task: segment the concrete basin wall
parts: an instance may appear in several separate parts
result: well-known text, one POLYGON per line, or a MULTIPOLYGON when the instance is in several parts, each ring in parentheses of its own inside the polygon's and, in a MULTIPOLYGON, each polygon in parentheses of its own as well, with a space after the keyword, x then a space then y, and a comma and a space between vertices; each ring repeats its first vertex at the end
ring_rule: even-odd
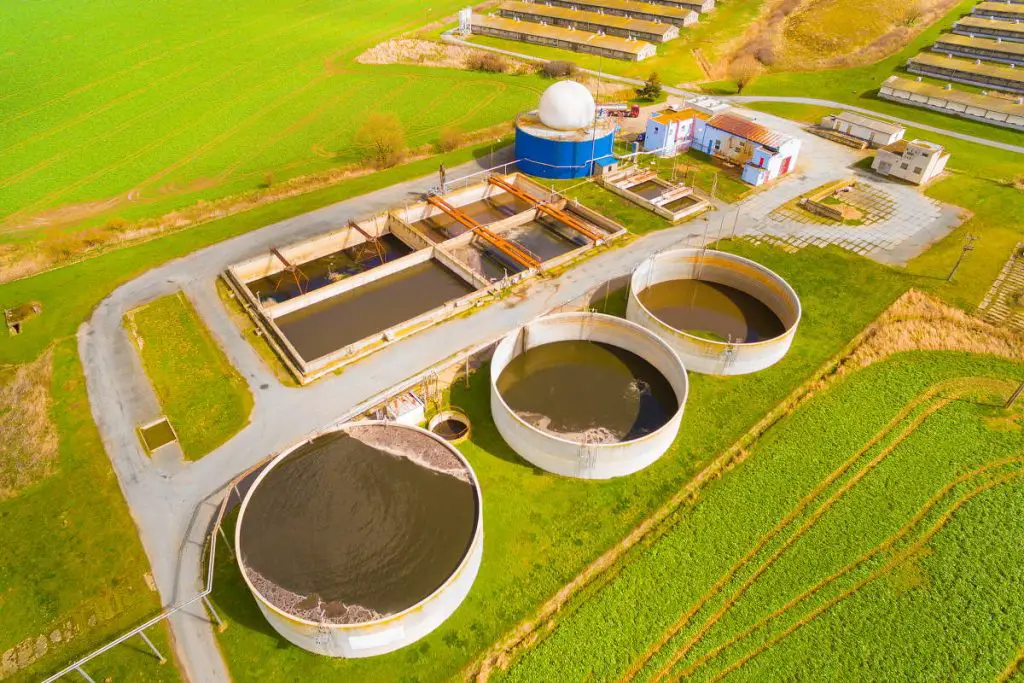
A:
POLYGON ((693 249, 682 249, 661 253, 647 260, 637 268, 631 279, 626 318, 653 332, 668 343, 680 356, 688 369, 704 374, 723 375, 736 375, 752 373, 769 367, 783 358, 792 344, 802 312, 799 297, 789 284, 774 272, 751 260, 721 251, 693 249), (640 302, 639 295, 644 289, 661 282, 696 278, 701 280, 727 285, 753 296, 769 307, 783 324, 786 332, 772 339, 749 343, 730 343, 706 339, 674 328, 659 319, 640 302))
POLYGON ((604 479, 631 474, 646 467, 661 457, 674 441, 679 431, 689 387, 686 370, 679 357, 669 345, 650 332, 631 322, 604 314, 575 312, 544 316, 507 335, 498 345, 491 360, 490 373, 491 412, 499 433, 520 456, 537 467, 560 475, 588 479, 604 479), (601 342, 614 345, 638 355, 653 365, 671 384, 679 403, 677 411, 667 423, 657 430, 632 441, 607 444, 586 444, 557 436, 541 430, 522 419, 505 402, 497 387, 497 379, 513 359, 532 348, 553 342, 570 340, 601 342))
MULTIPOLYGON (((367 425, 385 425, 390 428, 414 430, 443 445, 465 465, 472 482, 477 504, 477 520, 472 542, 460 565, 447 581, 428 597, 404 611, 381 619, 355 624, 321 624, 289 614, 272 604, 253 586, 240 559, 241 573, 263 615, 278 634, 294 645, 311 652, 332 657, 361 658, 389 653, 416 642, 437 628, 458 608, 470 591, 481 564, 483 549, 483 509, 479 483, 472 468, 459 451, 440 437, 419 427, 400 425, 378 421, 363 421, 324 432, 343 431, 352 426, 367 425)), ((246 510, 253 493, 265 477, 277 464, 305 442, 301 442, 282 452, 261 472, 246 495, 239 512, 235 535, 235 547, 240 548, 241 530, 246 510)))

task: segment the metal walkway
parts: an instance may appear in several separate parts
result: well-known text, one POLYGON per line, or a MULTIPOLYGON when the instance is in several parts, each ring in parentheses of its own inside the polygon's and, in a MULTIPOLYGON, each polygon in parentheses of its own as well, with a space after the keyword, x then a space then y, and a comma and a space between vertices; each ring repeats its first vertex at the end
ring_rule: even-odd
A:
POLYGON ((445 213, 518 263, 529 269, 538 269, 541 265, 541 261, 524 248, 499 236, 474 220, 457 208, 438 195, 428 195, 427 202, 445 213))
POLYGON ((580 233, 595 243, 600 242, 603 238, 580 221, 562 211, 542 202, 525 191, 516 187, 500 176, 493 175, 488 178, 489 183, 528 203, 532 204, 541 212, 555 219, 580 233))

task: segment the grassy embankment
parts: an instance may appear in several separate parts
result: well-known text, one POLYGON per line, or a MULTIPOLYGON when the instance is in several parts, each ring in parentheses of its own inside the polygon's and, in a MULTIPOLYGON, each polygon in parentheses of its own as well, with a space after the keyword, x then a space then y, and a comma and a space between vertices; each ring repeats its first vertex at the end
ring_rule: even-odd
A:
POLYGON ((965 677, 995 679, 1018 652, 1024 619, 1018 583, 1024 579, 1024 546, 1015 541, 1024 530, 1024 464, 1020 409, 1009 415, 1000 406, 1024 373, 1021 366, 987 356, 917 352, 902 354, 851 375, 776 424, 750 450, 748 459, 705 487, 695 502, 676 514, 657 541, 636 547, 607 584, 568 608, 556 629, 496 680, 659 680, 659 674, 709 680, 733 670, 744 680, 773 680, 781 674, 814 680, 965 677), (947 381, 953 401, 927 393, 947 381), (988 386, 992 377, 1002 379, 995 392, 988 386))
POLYGON ((483 485, 487 539, 483 568, 464 606, 439 629, 419 643, 393 654, 368 660, 333 661, 282 645, 260 614, 234 564, 226 558, 217 566, 214 601, 233 624, 220 638, 236 680, 332 680, 338 676, 379 680, 436 680, 455 675, 474 655, 527 615, 702 468, 841 347, 909 284, 909 277, 838 250, 809 249, 794 255, 739 243, 728 247, 754 258, 784 275, 803 296, 805 311, 801 331, 789 356, 776 367, 754 375, 725 379, 695 375, 681 435, 667 455, 640 475, 602 482, 587 482, 548 475, 526 465, 503 443, 490 418, 486 371, 473 374, 470 388, 453 387, 452 402, 466 410, 473 423, 474 439, 462 447, 483 485))
MULTIPOLYGON (((392 184, 432 173, 442 159, 451 167, 486 152, 487 146, 475 147, 346 181, 330 188, 277 203, 128 248, 121 249, 27 279, 0 285, 0 309, 38 300, 43 312, 27 322, 19 336, 0 335, 0 361, 4 366, 0 384, 53 348, 52 381, 45 382, 42 411, 55 431, 54 456, 16 497, 0 500, 0 545, 7 550, 0 562, 0 655, 72 620, 80 626, 76 636, 59 647, 50 646, 36 664, 10 680, 36 680, 158 612, 160 601, 143 580, 149 565, 92 418, 74 334, 99 301, 119 285, 160 264, 249 230, 392 184), (114 598, 117 609, 88 627, 89 617, 114 598)), ((88 671, 96 676, 110 674, 117 680, 175 680, 174 666, 150 667, 140 644, 135 642, 106 654, 88 671)), ((150 631, 165 653, 169 653, 163 629, 150 631)))
MULTIPOLYGON (((910 127, 906 139, 919 138, 943 144, 951 155, 947 176, 929 186, 925 194, 940 201, 965 208, 971 217, 948 236, 908 264, 909 272, 925 277, 920 286, 961 307, 971 310, 979 304, 1017 243, 1024 239, 1024 192, 1018 183, 1024 175, 1024 156, 990 148, 910 127), (945 283, 944 278, 958 257, 967 234, 979 236, 975 248, 963 262, 952 285, 945 283)), ((809 123, 817 122, 833 109, 789 103, 756 103, 751 108, 809 123)))
POLYGON ((445 127, 474 131, 509 122, 515 113, 532 106, 546 82, 537 75, 514 76, 411 66, 365 66, 353 59, 373 44, 455 12, 462 4, 449 0, 427 6, 412 0, 403 0, 369 11, 363 4, 308 0, 255 0, 241 16, 233 6, 194 0, 178 3, 173 11, 123 0, 104 3, 49 1, 9 5, 0 26, 0 62, 7 94, 0 103, 4 135, 0 145, 0 262, 17 271, 18 262, 63 258, 65 250, 78 251, 105 240, 130 236, 132 222, 210 200, 254 190, 298 176, 337 172, 361 161, 354 135, 369 112, 392 111, 402 122, 410 149, 434 145, 445 127))
POLYGON ((184 294, 180 292, 157 300, 126 313, 125 324, 140 354, 144 367, 166 416, 176 433, 186 460, 197 460, 231 438, 246 424, 253 405, 253 399, 246 382, 226 357, 184 294))
POLYGON ((680 38, 657 46, 657 55, 641 62, 628 62, 514 41, 482 36, 473 36, 472 42, 551 60, 570 60, 587 69, 644 80, 653 72, 657 72, 664 83, 672 86, 702 81, 708 77, 694 53, 698 49, 706 61, 712 65, 725 54, 745 28, 758 16, 764 0, 725 0, 718 3, 714 12, 701 15, 697 25, 680 29, 680 38))

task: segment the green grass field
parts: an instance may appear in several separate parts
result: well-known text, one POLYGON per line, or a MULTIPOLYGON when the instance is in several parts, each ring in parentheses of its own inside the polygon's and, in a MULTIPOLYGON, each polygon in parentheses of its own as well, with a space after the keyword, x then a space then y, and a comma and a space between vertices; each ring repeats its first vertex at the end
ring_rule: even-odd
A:
MULTIPOLYGON (((7 675, 8 654, 11 650, 20 672, 2 680, 37 681, 155 614, 160 608, 159 598, 145 583, 149 565, 91 415, 74 338, 59 341, 54 347, 51 412, 61 438, 56 472, 11 499, 0 502, 0 652, 0 671, 7 675), (25 668, 28 652, 39 652, 39 636, 49 643, 43 653, 25 668), (51 633, 61 631, 60 642, 54 644, 51 633)), ((115 649, 87 671, 102 681, 106 673, 124 673, 117 680, 148 681, 177 681, 174 665, 157 666, 139 638, 131 643, 115 649)), ((170 655, 164 628, 149 631, 166 655, 170 655)))
POLYGON ((483 648, 528 614, 628 531, 767 412, 844 345, 908 285, 909 277, 838 250, 809 250, 793 255, 767 248, 732 243, 729 248, 758 260, 786 277, 803 297, 805 314, 792 351, 781 364, 758 374, 726 379, 695 375, 680 437, 666 456, 641 474, 608 481, 583 481, 549 475, 527 466, 503 443, 490 418, 486 368, 473 374, 470 388, 453 387, 451 402, 466 410, 473 424, 473 440, 462 447, 481 482, 484 493, 486 535, 483 567, 466 602, 443 626, 419 643, 389 655, 366 660, 334 661, 283 645, 263 618, 235 566, 226 556, 219 558, 213 596, 217 607, 233 624, 219 637, 235 681, 335 680, 339 675, 357 680, 431 681, 452 678, 483 648))
POLYGON ((156 215, 176 207, 260 186, 271 172, 275 181, 358 161, 352 138, 362 118, 372 111, 387 110, 400 116, 412 147, 436 142, 440 129, 450 125, 469 131, 509 121, 515 113, 532 105, 545 82, 534 76, 498 76, 463 71, 394 66, 362 66, 352 61, 363 50, 384 39, 437 20, 463 6, 452 0, 429 4, 408 0, 377 7, 323 0, 257 0, 242 5, 185 0, 169 8, 120 0, 102 3, 48 1, 4 4, 0 19, 0 124, 5 132, 0 143, 0 243, 29 240, 67 228, 46 227, 55 219, 96 214, 129 218, 156 215), (27 218, 69 205, 34 222, 27 218))
POLYGON ((125 323, 141 356, 143 365, 166 415, 178 437, 178 441, 187 460, 197 460, 228 440, 247 424, 253 404, 253 398, 245 381, 224 354, 182 292, 155 300, 126 314, 125 323))
POLYGON ((567 609, 557 628, 495 680, 675 680, 679 675, 691 680, 767 680, 785 676, 808 680, 890 680, 910 676, 916 679, 994 680, 1015 657, 1024 637, 1022 598, 1016 587, 1024 578, 1024 547, 1016 540, 1024 530, 1024 445, 1019 412, 1007 418, 1001 400, 1024 374, 1022 367, 990 357, 920 352, 902 354, 852 374, 775 425, 754 445, 747 460, 707 487, 693 505, 679 510, 657 541, 636 547, 607 584, 567 609), (997 398, 986 385, 993 379, 1002 380, 997 398))

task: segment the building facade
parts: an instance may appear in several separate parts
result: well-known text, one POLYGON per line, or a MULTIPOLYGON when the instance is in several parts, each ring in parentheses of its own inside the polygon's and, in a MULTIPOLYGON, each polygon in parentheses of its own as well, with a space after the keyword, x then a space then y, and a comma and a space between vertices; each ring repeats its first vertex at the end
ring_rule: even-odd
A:
POLYGON ((865 141, 872 147, 882 147, 896 142, 903 139, 906 129, 896 124, 881 121, 858 114, 849 112, 842 112, 838 114, 825 116, 820 123, 821 127, 830 130, 865 141))
POLYGON ((882 175, 898 178, 916 184, 925 184, 942 173, 950 157, 940 145, 921 140, 906 141, 902 140, 879 149, 872 164, 872 169, 882 175))
POLYGON ((705 122, 698 119, 694 127, 693 148, 741 166, 741 179, 752 186, 759 186, 785 175, 796 168, 801 144, 798 139, 777 131, 773 131, 749 119, 734 113, 726 112, 714 116, 705 122))

